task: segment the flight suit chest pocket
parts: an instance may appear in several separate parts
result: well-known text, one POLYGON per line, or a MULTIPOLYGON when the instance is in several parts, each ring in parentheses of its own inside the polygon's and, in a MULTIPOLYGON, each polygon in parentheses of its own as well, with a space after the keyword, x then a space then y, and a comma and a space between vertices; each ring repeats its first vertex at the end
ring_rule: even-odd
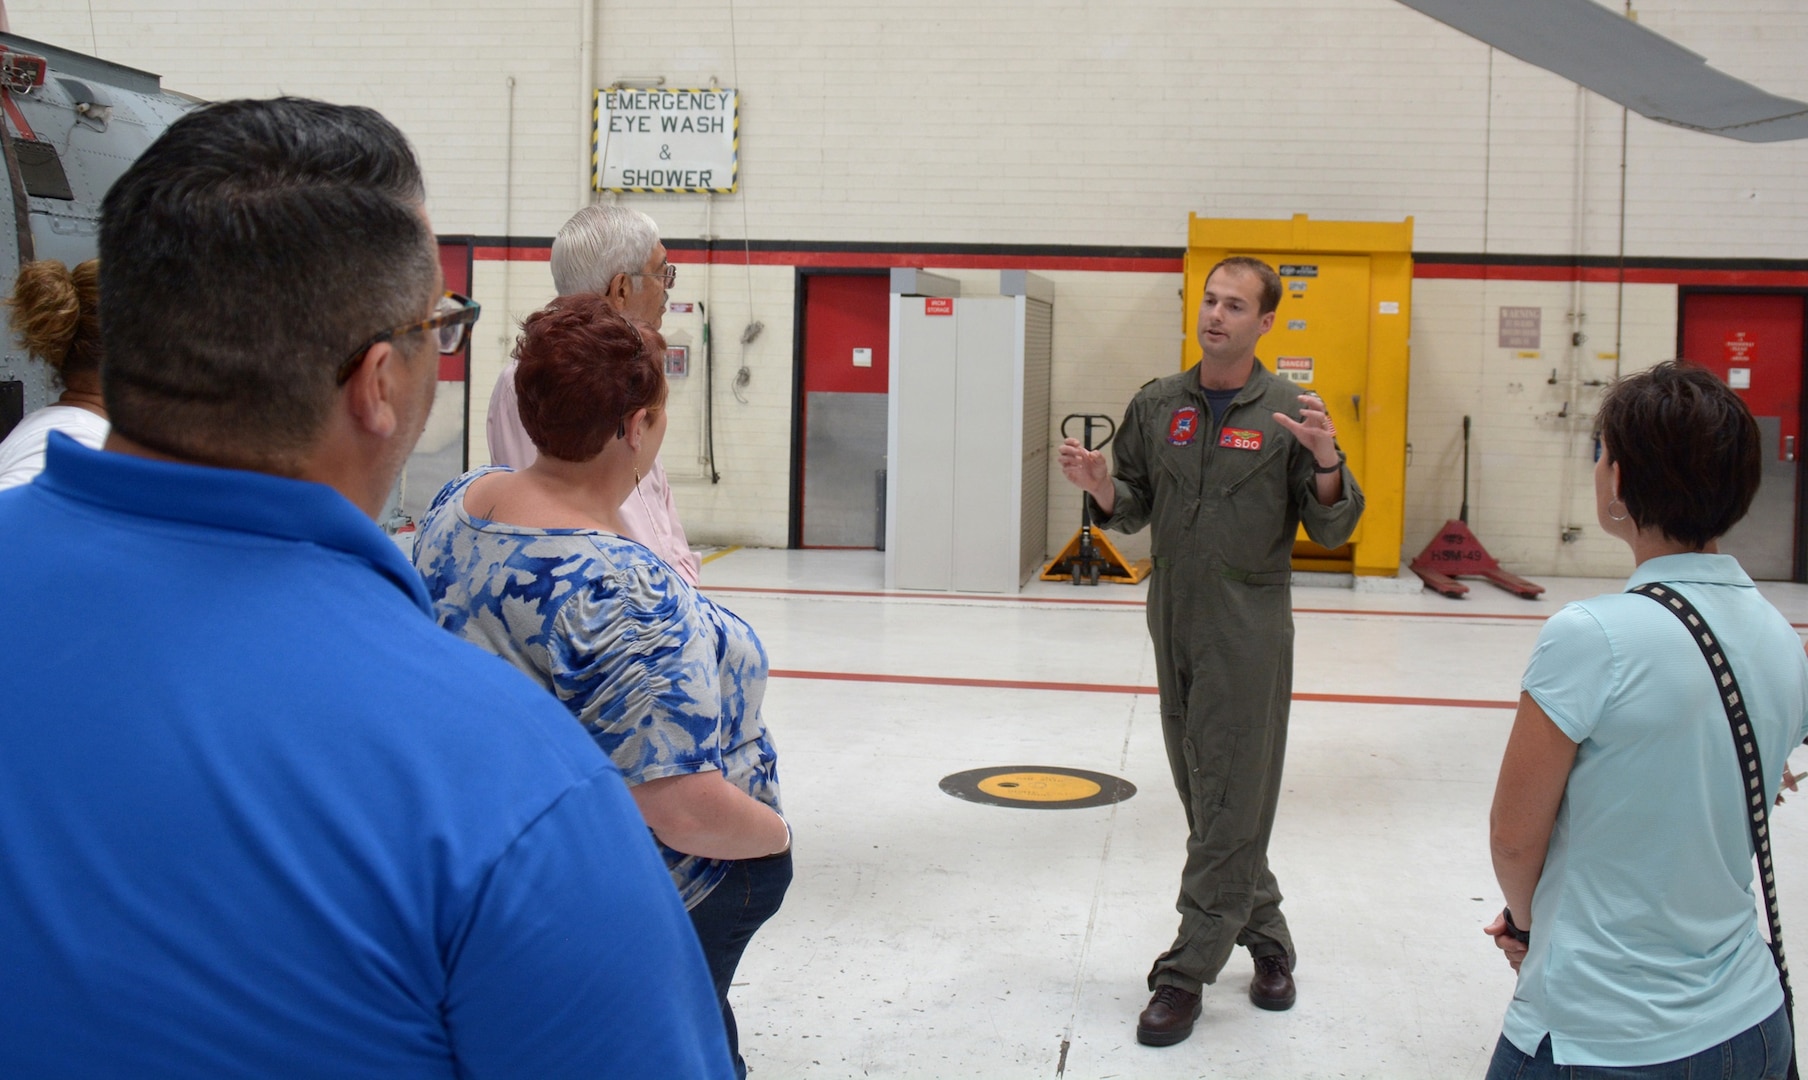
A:
POLYGON ((1191 492, 1198 488, 1206 450, 1202 444, 1206 437, 1202 433, 1191 441, 1177 444, 1169 440, 1159 443, 1155 456, 1161 470, 1180 490, 1191 492))
POLYGON ((1228 498, 1250 484, 1264 482, 1284 462, 1285 448, 1277 444, 1256 452, 1222 449, 1217 452, 1223 457, 1220 466, 1214 472, 1224 477, 1223 495, 1228 498))

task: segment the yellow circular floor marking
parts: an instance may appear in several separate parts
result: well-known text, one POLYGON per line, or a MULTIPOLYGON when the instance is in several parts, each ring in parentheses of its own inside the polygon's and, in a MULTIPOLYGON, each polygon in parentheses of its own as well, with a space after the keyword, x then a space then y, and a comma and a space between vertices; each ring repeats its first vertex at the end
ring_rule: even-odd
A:
POLYGON ((1127 781, 1107 774, 1052 765, 1021 764, 967 770, 944 777, 939 783, 941 790, 955 798, 993 806, 1029 809, 1078 809, 1105 806, 1126 800, 1135 794, 1136 788, 1127 781))
POLYGON ((1000 798, 1032 802, 1063 802, 1087 799, 1103 790, 1100 784, 1080 776, 1041 772, 1013 772, 988 776, 977 784, 978 790, 1000 798))

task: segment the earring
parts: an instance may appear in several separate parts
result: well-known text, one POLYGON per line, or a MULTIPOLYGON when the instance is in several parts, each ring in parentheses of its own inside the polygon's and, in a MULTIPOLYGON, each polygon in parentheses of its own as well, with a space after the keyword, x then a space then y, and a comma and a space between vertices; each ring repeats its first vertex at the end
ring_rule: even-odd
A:
POLYGON ((635 485, 638 490, 641 483, 642 477, 636 463, 633 468, 633 474, 635 477, 635 485))
POLYGON ((1624 521, 1628 519, 1629 515, 1626 506, 1620 498, 1616 497, 1607 505, 1607 516, 1614 521, 1624 521), (1612 508, 1617 502, 1621 507, 1621 513, 1615 514, 1612 508))

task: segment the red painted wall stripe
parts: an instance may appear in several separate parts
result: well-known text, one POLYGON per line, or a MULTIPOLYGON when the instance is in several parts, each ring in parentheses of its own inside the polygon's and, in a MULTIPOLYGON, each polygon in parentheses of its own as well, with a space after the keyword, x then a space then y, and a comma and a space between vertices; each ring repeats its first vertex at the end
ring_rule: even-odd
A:
MULTIPOLYGON (((686 248, 668 252, 673 264, 753 265, 834 268, 933 267, 953 269, 1021 269, 1037 271, 1074 271, 1181 274, 1183 260, 1173 257, 980 254, 953 252, 924 252, 772 250, 749 251, 726 243, 712 251, 686 248)), ((1580 266, 1559 262, 1527 265, 1472 262, 1415 262, 1414 278, 1433 280, 1480 280, 1611 283, 1621 280, 1622 271, 1618 267, 1580 266)), ((1808 288, 1808 270, 1737 269, 1631 266, 1623 270, 1624 281, 1633 284, 1808 288)), ((543 245, 475 246, 474 257, 477 261, 547 262, 550 258, 550 247, 543 245)))
MULTIPOLYGON (((869 673, 806 671, 787 669, 772 669, 769 674, 775 678, 972 688, 1120 694, 1154 696, 1158 694, 1157 687, 1120 684, 1049 682, 897 675, 869 673)), ((1293 701, 1302 701, 1376 705, 1462 708, 1517 709, 1517 702, 1496 700, 1304 693, 1292 694, 1293 701)))
MULTIPOLYGON (((1182 264, 1180 259, 1097 256, 1040 256, 824 251, 751 251, 725 246, 711 252, 692 249, 669 250, 668 261, 681 265, 757 265, 832 268, 917 267, 932 265, 939 268, 966 269, 1084 270, 1107 272, 1181 273, 1182 264)), ((550 248, 541 246, 479 246, 474 249, 476 261, 549 262, 550 248)))
POLYGON ((473 248, 473 257, 475 261, 507 261, 550 262, 550 247, 532 246, 513 246, 509 247, 489 246, 478 246, 473 248))
MULTIPOLYGON (((1414 263, 1414 279, 1499 280, 1558 282, 1617 283, 1621 273, 1617 268, 1587 266, 1414 263)), ((1808 287, 1808 271, 1626 267, 1623 279, 1630 284, 1696 285, 1763 287, 1808 287)))

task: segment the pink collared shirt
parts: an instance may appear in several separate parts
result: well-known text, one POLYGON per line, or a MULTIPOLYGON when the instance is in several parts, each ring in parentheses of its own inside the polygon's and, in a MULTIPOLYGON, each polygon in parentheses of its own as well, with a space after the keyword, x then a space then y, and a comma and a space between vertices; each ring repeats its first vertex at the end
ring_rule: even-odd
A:
MULTIPOLYGON (((662 464, 656 457, 650 469, 619 509, 625 534, 655 552, 693 586, 699 584, 701 560, 689 547, 662 464)), ((539 454, 520 422, 514 380, 517 363, 512 359, 502 372, 491 397, 486 424, 492 462, 519 470, 531 465, 539 454)))

